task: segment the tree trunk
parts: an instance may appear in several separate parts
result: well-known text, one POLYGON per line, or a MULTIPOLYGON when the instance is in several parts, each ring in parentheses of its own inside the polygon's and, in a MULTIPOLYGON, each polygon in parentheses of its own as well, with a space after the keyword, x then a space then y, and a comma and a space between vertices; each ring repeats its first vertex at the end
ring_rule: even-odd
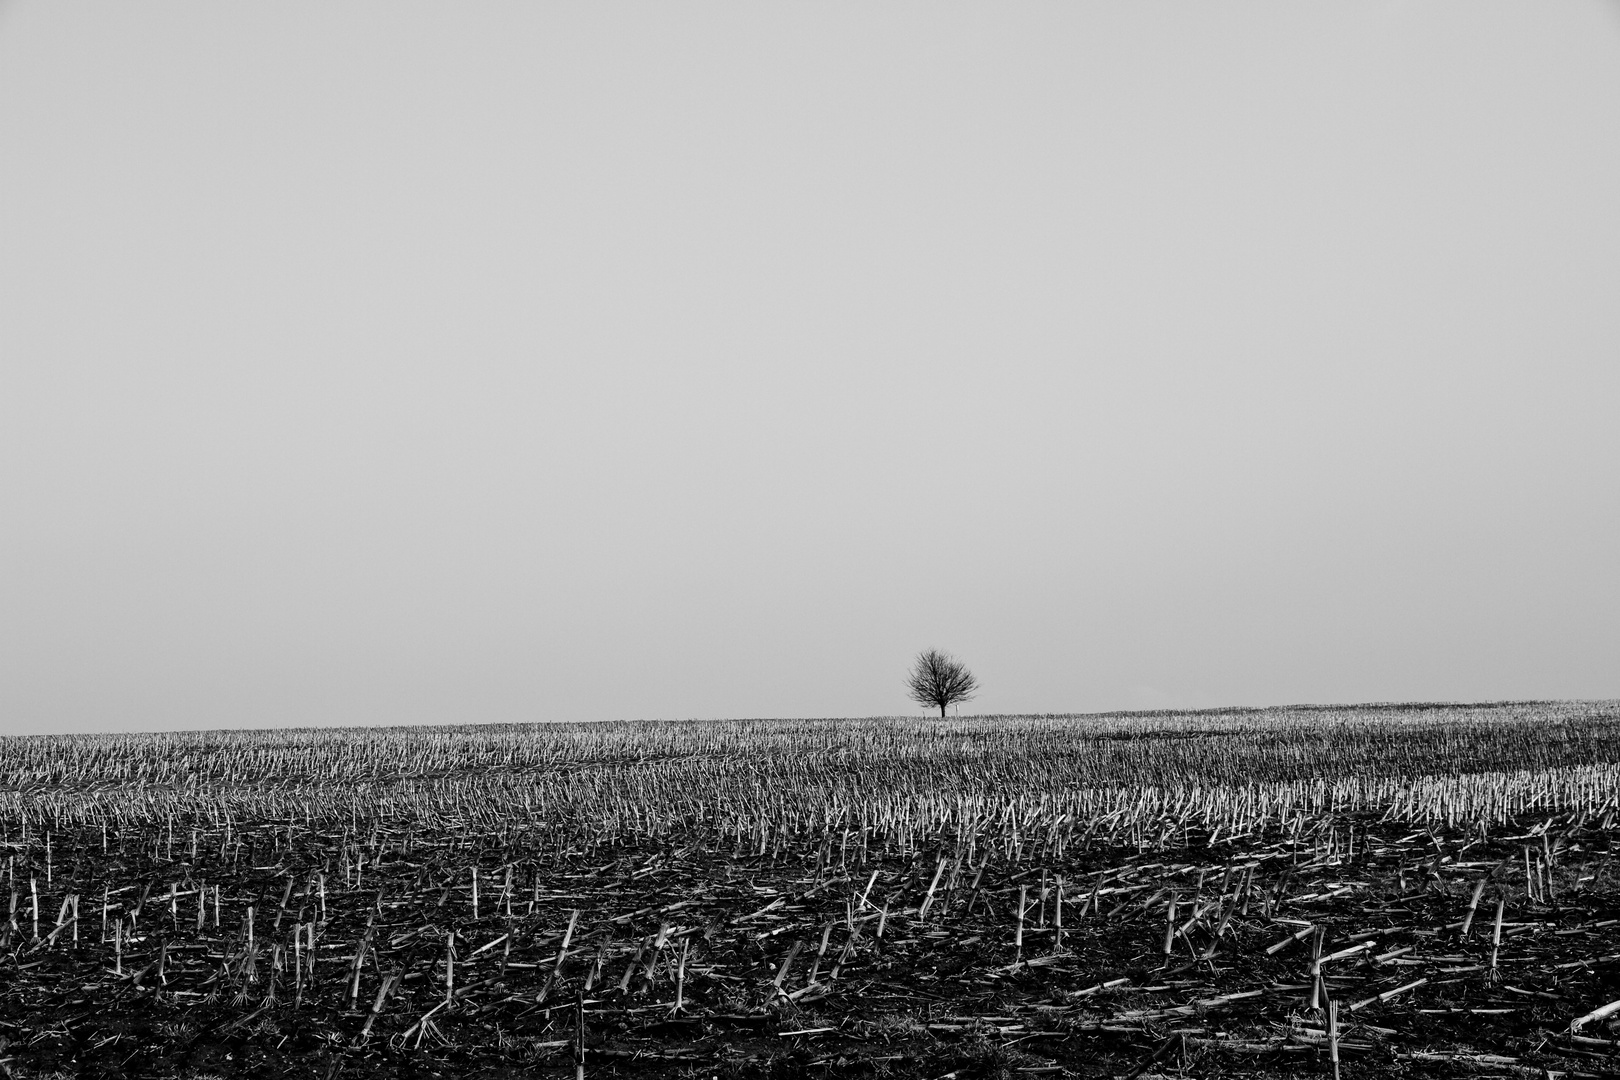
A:
POLYGON ((946 705, 943 701, 940 704, 940 714, 942 720, 946 718, 946 705))

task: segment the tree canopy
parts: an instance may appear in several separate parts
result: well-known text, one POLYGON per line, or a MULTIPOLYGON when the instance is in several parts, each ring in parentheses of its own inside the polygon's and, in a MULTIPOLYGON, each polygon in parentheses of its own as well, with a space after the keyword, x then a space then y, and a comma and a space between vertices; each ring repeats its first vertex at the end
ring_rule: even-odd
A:
POLYGON ((976 679, 965 665, 948 654, 936 649, 929 649, 918 655, 908 678, 908 690, 912 699, 925 706, 938 706, 943 719, 947 705, 969 700, 978 687, 976 679))

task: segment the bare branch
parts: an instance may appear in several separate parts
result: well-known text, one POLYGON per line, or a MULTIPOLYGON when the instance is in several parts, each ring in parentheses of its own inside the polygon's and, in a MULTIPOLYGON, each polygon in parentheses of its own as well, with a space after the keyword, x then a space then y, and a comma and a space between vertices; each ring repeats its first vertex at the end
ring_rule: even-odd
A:
POLYGON ((977 680, 963 664, 941 650, 929 649, 918 655, 907 681, 908 690, 912 699, 925 706, 938 707, 943 719, 947 706, 971 699, 978 687, 977 680))

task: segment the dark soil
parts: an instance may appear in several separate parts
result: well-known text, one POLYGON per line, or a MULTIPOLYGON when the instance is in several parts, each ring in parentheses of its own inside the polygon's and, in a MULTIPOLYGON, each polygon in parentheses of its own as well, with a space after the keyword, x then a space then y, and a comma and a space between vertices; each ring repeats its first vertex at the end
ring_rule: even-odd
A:
POLYGON ((97 829, 53 833, 48 880, 43 836, 10 842, 13 916, 0 941, 0 1068, 13 1077, 573 1077, 582 1036, 585 1076, 710 1077, 1288 1076, 1332 1073, 1326 1003, 1337 1001, 1340 1068, 1349 1076, 1610 1075, 1620 1070, 1611 1024, 1594 1020, 1572 1034, 1570 1021, 1620 997, 1620 904, 1607 829, 1589 821, 1529 819, 1487 836, 1327 815, 1296 834, 1219 838, 1175 832, 1160 850, 1076 845, 1060 853, 1010 837, 931 839, 906 852, 776 837, 762 854, 694 835, 606 847, 538 831, 454 836, 375 828, 355 836, 278 823, 203 828, 193 857, 190 824, 106 837, 97 829), (314 925, 314 976, 295 970, 295 927, 314 925), (1492 960, 1497 899, 1503 900, 1502 940, 1492 960), (1317 987, 1310 961, 1365 946, 1326 962, 1317 987), (447 1005, 445 954, 454 948, 454 981, 447 1005), (1483 880, 1467 936, 1460 926, 1483 880), (1062 879, 1062 942, 1054 919, 1062 879))

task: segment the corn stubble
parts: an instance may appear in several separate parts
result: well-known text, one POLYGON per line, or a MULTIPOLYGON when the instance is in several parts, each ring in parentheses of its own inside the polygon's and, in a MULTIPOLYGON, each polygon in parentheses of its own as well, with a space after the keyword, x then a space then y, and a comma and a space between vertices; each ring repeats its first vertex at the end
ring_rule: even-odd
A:
POLYGON ((516 1068, 547 1075, 831 1075, 871 1066, 896 1077, 1003 1071, 1129 1076, 1180 1069, 1194 1075, 1607 1072, 1620 999, 1620 922, 1609 860, 1620 804, 1620 710, 1611 704, 1534 703, 1112 715, 565 725, 6 739, 0 746, 0 830, 10 917, 0 931, 0 1067, 21 1076, 56 1070, 148 1072, 516 1068))

